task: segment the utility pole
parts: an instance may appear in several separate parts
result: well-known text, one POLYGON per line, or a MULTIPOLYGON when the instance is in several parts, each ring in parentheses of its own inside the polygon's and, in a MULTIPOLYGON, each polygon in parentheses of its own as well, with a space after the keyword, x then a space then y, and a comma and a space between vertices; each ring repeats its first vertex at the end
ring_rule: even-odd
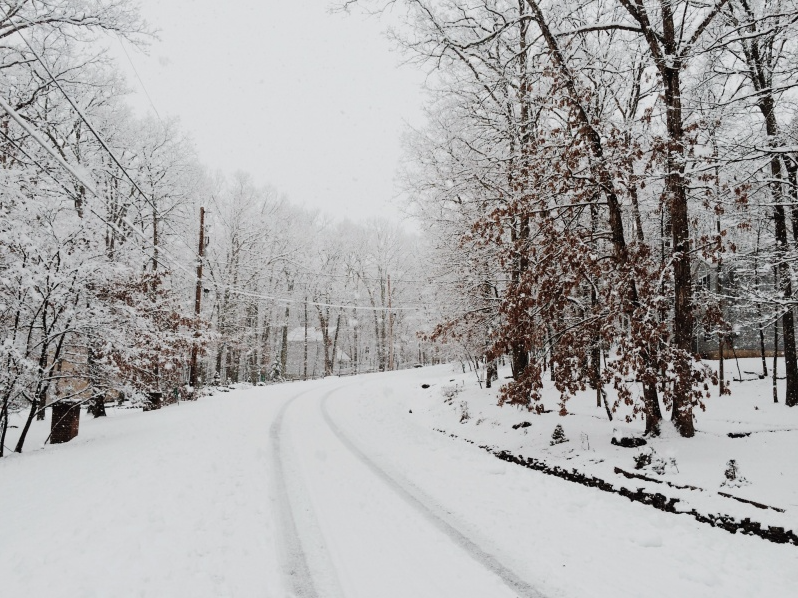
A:
MULTIPOLYGON (((199 237, 196 286, 195 299, 195 312, 196 326, 199 326, 199 319, 201 308, 201 303, 203 288, 202 282, 204 250, 205 246, 205 231, 204 222, 205 212, 204 207, 200 207, 200 218, 199 237)), ((193 392, 196 392, 198 373, 197 361, 198 355, 198 344, 196 339, 192 346, 190 364, 190 370, 189 383, 193 392)), ((195 340, 199 335, 199 330, 195 330, 195 340)))
POLYGON ((392 312, 391 281, 389 273, 387 279, 388 305, 389 349, 389 360, 388 367, 389 371, 393 370, 394 355, 393 342, 393 323, 392 312))

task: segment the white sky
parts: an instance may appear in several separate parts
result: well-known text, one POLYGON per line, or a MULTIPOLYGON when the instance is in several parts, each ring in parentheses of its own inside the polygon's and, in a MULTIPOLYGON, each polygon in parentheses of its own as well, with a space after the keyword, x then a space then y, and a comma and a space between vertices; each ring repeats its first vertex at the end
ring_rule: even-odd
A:
MULTIPOLYGON (((144 17, 160 31, 161 41, 153 43, 147 56, 127 45, 128 52, 159 114, 180 116, 183 128, 193 136, 203 164, 223 172, 248 171, 258 184, 272 184, 294 203, 320 209, 333 216, 358 220, 377 215, 399 218, 395 173, 401 153, 400 138, 408 122, 419 125, 423 73, 411 66, 400 66, 401 57, 384 37, 385 21, 356 15, 329 14, 330 0, 140 0, 144 17)), ((152 110, 128 62, 116 44, 120 62, 137 94, 131 101, 138 110, 152 110)))

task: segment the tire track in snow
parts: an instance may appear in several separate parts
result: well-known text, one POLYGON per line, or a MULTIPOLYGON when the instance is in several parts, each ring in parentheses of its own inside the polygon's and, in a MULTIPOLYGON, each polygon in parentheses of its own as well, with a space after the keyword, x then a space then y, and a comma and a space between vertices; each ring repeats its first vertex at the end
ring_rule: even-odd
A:
POLYGON ((455 527, 444 519, 445 510, 408 481, 388 473, 353 443, 336 423, 332 420, 327 407, 328 398, 340 389, 336 389, 324 394, 320 406, 325 422, 336 437, 347 449, 375 475, 421 515, 480 564, 498 577, 512 590, 525 598, 546 598, 544 594, 519 577, 511 570, 505 566, 494 556, 483 549, 455 527))
MULTIPOLYGON (((306 551, 301 540, 297 524, 296 511, 292 506, 286 475, 282 450, 282 430, 284 417, 289 407, 302 396, 317 389, 310 389, 295 395, 284 403, 271 426, 269 433, 272 447, 274 485, 278 516, 281 524, 283 568, 292 592, 292 598, 318 598, 342 595, 333 569, 326 577, 322 594, 316 587, 306 551)), ((318 544, 323 547, 323 540, 318 533, 318 544)), ((312 513, 308 510, 307 517, 313 517, 312 513)), ((310 525, 318 532, 318 526, 310 525)))

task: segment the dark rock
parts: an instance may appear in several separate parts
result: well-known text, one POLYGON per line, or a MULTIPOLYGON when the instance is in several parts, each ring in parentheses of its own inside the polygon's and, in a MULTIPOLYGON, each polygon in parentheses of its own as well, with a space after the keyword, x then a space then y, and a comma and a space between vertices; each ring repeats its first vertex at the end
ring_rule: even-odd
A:
POLYGON ((634 448, 648 444, 645 439, 638 437, 622 437, 619 439, 612 437, 611 444, 619 446, 626 448, 634 448))
POLYGON ((512 426, 513 429, 517 429, 530 427, 532 425, 529 421, 525 421, 518 424, 512 426))
POLYGON ((425 383, 421 385, 422 389, 426 389, 430 388, 430 384, 425 383))

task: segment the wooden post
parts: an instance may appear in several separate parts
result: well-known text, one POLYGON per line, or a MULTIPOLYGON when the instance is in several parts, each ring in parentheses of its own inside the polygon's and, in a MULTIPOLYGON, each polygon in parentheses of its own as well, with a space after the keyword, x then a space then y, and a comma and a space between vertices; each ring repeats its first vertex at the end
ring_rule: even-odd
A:
MULTIPOLYGON (((203 289, 202 286, 203 264, 205 241, 205 231, 204 222, 205 212, 204 207, 200 207, 200 218, 199 237, 196 286, 195 295, 195 311, 196 325, 199 326, 199 319, 201 308, 201 302, 203 289)), ((198 345, 196 339, 192 346, 190 364, 189 384, 194 392, 197 387, 198 383, 198 369, 197 365, 198 353, 198 345)), ((195 330, 195 338, 199 336, 199 330, 195 330)))

